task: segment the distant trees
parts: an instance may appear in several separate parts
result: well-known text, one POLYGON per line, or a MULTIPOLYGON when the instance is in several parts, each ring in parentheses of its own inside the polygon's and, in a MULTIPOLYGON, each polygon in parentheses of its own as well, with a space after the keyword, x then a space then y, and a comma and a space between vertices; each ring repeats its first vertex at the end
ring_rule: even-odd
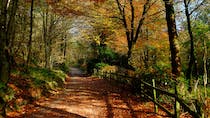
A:
POLYGON ((67 15, 65 16, 62 11, 58 10, 55 7, 56 3, 52 3, 48 4, 47 2, 42 2, 42 3, 39 7, 39 12, 38 12, 40 20, 38 18, 37 21, 41 24, 39 36, 41 37, 41 44, 42 49, 41 51, 43 55, 44 58, 42 58, 43 63, 45 68, 52 69, 53 65, 53 63, 61 62, 65 63, 66 59, 67 51, 69 51, 67 46, 68 44, 69 32, 71 25, 71 20, 70 20, 66 17, 70 17, 67 15))
MULTIPOLYGON (((68 32, 70 25, 69 19, 68 21, 65 15, 65 17, 60 14, 60 11, 56 11, 53 6, 42 0, 39 4, 36 0, 33 4, 33 10, 31 6, 32 5, 32 1, 28 2, 23 2, 25 1, 20 0, 20 6, 18 10, 16 15, 17 19, 16 26, 16 35, 14 41, 13 49, 12 49, 15 53, 15 60, 18 64, 29 65, 36 65, 48 68, 50 69, 52 66, 53 62, 53 58, 59 58, 61 57, 60 52, 61 54, 61 48, 62 48, 61 44, 65 44, 67 42, 66 40, 67 36, 69 36, 68 32), (55 49, 57 53, 52 53, 55 49), (65 41, 64 43, 64 39, 65 37, 65 41), (52 48, 55 47, 57 48, 52 48)), ((62 57, 64 52, 62 50, 62 57)))

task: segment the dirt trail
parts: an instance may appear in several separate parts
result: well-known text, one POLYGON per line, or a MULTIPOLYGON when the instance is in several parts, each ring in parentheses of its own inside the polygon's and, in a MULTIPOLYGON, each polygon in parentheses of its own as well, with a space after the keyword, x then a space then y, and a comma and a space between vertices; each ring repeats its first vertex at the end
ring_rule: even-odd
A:
POLYGON ((84 73, 81 69, 73 67, 70 67, 70 74, 69 72, 70 76, 80 76, 84 74, 84 73))
POLYGON ((15 118, 48 118, 46 117, 53 118, 87 118, 85 117, 92 118, 160 118, 165 117, 161 111, 158 115, 153 113, 153 104, 150 102, 140 102, 138 98, 131 95, 127 92, 121 88, 113 86, 105 80, 97 78, 89 77, 71 77, 66 83, 64 91, 59 91, 58 94, 51 96, 48 98, 44 98, 38 101, 34 105, 30 105, 26 107, 24 112, 20 115, 15 116, 15 118))

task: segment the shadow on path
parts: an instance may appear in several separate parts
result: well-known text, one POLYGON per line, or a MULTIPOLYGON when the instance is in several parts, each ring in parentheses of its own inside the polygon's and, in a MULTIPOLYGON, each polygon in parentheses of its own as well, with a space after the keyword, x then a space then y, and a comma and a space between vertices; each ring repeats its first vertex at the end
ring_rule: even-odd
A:
MULTIPOLYGON (((15 117, 18 118, 86 118, 86 117, 73 113, 68 112, 64 110, 55 108, 51 108, 46 106, 36 105, 34 105, 33 108, 35 110, 31 111, 30 111, 22 115, 18 116, 15 117)), ((10 118, 12 117, 7 117, 10 118)))
POLYGON ((76 75, 70 78, 66 83, 64 91, 59 91, 58 94, 51 96, 48 98, 41 99, 35 103, 32 107, 25 108, 24 114, 14 117, 19 118, 23 117, 28 118, 61 118, 59 117, 66 118, 86 118, 84 117, 93 118, 153 118, 166 117, 164 112, 161 111, 157 114, 153 113, 153 103, 149 102, 146 103, 139 100, 140 98, 130 95, 128 91, 118 87, 112 85, 107 81, 102 79, 91 77, 78 77, 82 73, 76 69, 72 68, 71 74, 76 75))

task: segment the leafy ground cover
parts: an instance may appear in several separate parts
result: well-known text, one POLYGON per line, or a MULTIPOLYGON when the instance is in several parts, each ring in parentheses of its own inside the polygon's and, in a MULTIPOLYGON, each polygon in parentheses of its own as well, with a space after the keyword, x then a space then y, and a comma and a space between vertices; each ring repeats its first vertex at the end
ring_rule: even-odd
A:
MULTIPOLYGON (((107 117, 120 118, 166 118, 170 117, 166 113, 159 109, 158 113, 154 113, 154 104, 150 101, 144 98, 131 94, 131 91, 127 88, 118 85, 104 79, 100 79, 96 77, 79 77, 81 72, 79 69, 71 68, 71 77, 67 76, 62 71, 54 70, 49 71, 49 70, 37 68, 30 68, 29 74, 24 74, 19 71, 13 72, 11 82, 10 80, 9 86, 13 89, 14 93, 13 99, 10 103, 7 115, 8 118, 21 118, 25 117, 30 118, 42 118, 47 117, 56 118, 60 117, 69 118, 103 118, 107 117)), ((187 112, 183 112, 179 118, 193 118, 187 112)), ((162 104, 167 108, 172 109, 172 106, 169 104, 162 104)))
POLYGON ((168 117, 164 112, 160 110, 156 115, 154 112, 154 106, 152 102, 142 102, 139 97, 133 95, 128 91, 123 88, 119 88, 118 86, 114 86, 107 81, 96 77, 72 77, 68 79, 65 85, 65 89, 59 91, 55 94, 48 97, 44 97, 29 105, 26 105, 23 109, 18 112, 10 112, 8 115, 9 118, 20 118, 25 117, 42 118, 47 117, 56 118, 60 117, 69 118, 86 118, 84 117, 93 118, 104 118, 108 117, 119 118, 153 118, 168 117))
POLYGON ((8 84, 10 92, 7 96, 8 96, 8 107, 7 111, 19 110, 21 107, 22 106, 32 102, 42 97, 43 96, 47 96, 54 93, 64 85, 65 79, 67 75, 61 71, 57 70, 51 70, 35 67, 31 67, 30 69, 29 67, 28 73, 24 72, 21 68, 14 70, 11 75, 11 78, 8 84))

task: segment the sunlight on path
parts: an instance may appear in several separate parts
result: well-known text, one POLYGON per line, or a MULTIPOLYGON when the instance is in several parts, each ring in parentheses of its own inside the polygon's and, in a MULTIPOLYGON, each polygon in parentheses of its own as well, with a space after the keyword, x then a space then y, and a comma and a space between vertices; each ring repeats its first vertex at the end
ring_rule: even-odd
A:
MULTIPOLYGON (((64 91, 60 91, 59 94, 37 101, 35 105, 31 108, 30 112, 26 110, 25 114, 19 117, 34 118, 45 118, 47 117, 52 118, 56 118, 60 117, 65 118, 86 118, 84 117, 93 118, 149 118, 160 118, 164 116, 153 114, 153 105, 151 102, 145 103, 140 102, 139 99, 126 93, 126 91, 115 87, 110 85, 107 81, 101 79, 90 77, 71 77, 71 79, 66 83, 64 91)), ((158 114, 164 114, 162 111, 158 114)))
POLYGON ((55 108, 64 110, 68 112, 76 114, 80 114, 81 116, 90 117, 92 116, 97 117, 105 117, 106 115, 107 114, 103 112, 106 111, 106 105, 103 99, 103 97, 99 98, 99 92, 97 92, 91 91, 89 87, 84 84, 83 86, 83 81, 88 78, 74 77, 70 78, 72 79, 67 86, 65 92, 59 95, 53 96, 49 101, 39 104, 42 106, 47 106, 51 108, 55 108), (85 79, 83 80, 80 79, 85 79))

